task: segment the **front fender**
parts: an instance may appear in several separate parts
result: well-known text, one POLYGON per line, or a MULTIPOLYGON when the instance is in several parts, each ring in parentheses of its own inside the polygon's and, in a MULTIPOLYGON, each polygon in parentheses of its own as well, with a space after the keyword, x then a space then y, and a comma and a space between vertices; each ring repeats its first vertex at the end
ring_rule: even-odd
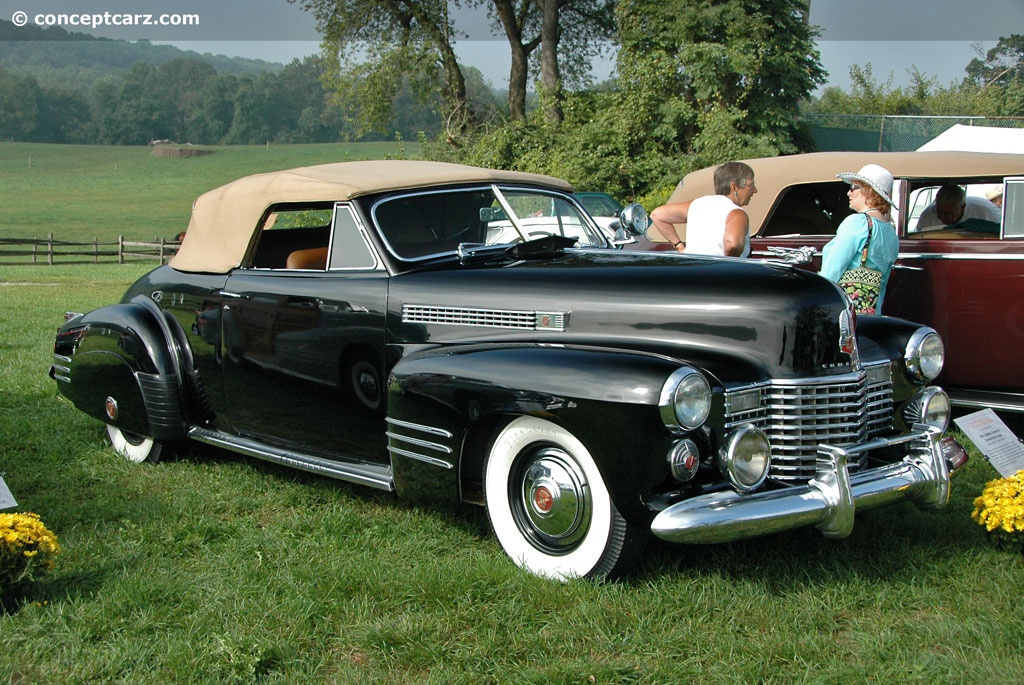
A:
POLYGON ((130 302, 103 307, 66 323, 59 329, 54 348, 54 362, 49 374, 57 381, 59 391, 84 413, 121 429, 159 439, 178 439, 186 437, 182 407, 183 369, 177 351, 177 343, 161 310, 147 298, 139 297, 130 302))
POLYGON ((480 479, 487 450, 498 429, 513 416, 534 415, 562 425, 580 439, 593 456, 622 515, 650 521, 640 497, 668 473, 665 457, 670 441, 657 409, 663 383, 680 365, 679 361, 656 355, 605 349, 541 345, 499 345, 446 348, 405 357, 394 366, 389 382, 389 440, 395 483, 400 496, 424 503, 454 505, 473 498, 470 493, 480 479))
POLYGON ((913 336, 923 329, 929 331, 934 330, 927 326, 894 317, 883 316, 859 315, 857 321, 857 333, 862 352, 867 348, 867 340, 875 344, 882 350, 882 354, 895 362, 893 372, 893 396, 895 402, 900 403, 910 399, 920 387, 920 383, 913 381, 908 373, 905 358, 908 344, 913 336))

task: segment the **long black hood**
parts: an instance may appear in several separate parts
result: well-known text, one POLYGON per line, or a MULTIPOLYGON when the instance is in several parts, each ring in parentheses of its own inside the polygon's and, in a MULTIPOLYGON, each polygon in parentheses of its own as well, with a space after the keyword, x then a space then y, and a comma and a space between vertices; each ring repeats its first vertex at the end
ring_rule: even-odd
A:
POLYGON ((521 341, 616 348, 661 354, 703 366, 713 363, 724 383, 761 377, 790 378, 849 372, 851 357, 840 349, 840 319, 846 303, 836 286, 821 277, 795 268, 752 261, 638 253, 571 251, 557 259, 490 266, 466 265, 399 275, 391 280, 388 318, 389 342, 402 345, 492 343, 521 341))

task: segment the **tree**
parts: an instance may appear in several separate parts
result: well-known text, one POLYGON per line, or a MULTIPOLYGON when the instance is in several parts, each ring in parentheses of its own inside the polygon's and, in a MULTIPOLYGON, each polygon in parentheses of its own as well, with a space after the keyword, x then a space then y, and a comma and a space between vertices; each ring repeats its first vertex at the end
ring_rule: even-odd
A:
POLYGON ((32 139, 39 142, 68 143, 90 143, 94 141, 95 129, 90 116, 90 105, 87 95, 73 90, 61 88, 43 88, 35 129, 32 139))
POLYGON ((637 136, 654 136, 664 150, 701 152, 710 164, 723 161, 715 150, 724 144, 734 150, 746 146, 792 152, 798 133, 795 122, 798 106, 825 77, 814 42, 816 30, 805 22, 806 0, 713 0, 698 3, 676 0, 660 3, 646 3, 641 0, 623 0, 618 7, 621 44, 618 67, 628 100, 649 103, 649 108, 633 120, 637 136), (721 139, 721 133, 734 140, 721 139))
POLYGON ((995 116, 1024 116, 1024 34, 1014 34, 1007 37, 1001 37, 996 46, 988 51, 983 59, 977 58, 971 61, 966 67, 967 77, 965 85, 971 84, 977 88, 978 98, 986 113, 995 116))
POLYGON ((190 122, 189 140, 204 144, 215 144, 225 139, 233 121, 235 108, 234 104, 240 85, 240 78, 230 74, 217 74, 216 76, 205 81, 199 92, 197 110, 190 122))
POLYGON ((971 61, 965 69, 971 82, 980 87, 986 87, 998 83, 1007 84, 1017 81, 1024 81, 1024 35, 1018 34, 1013 34, 1008 37, 1001 37, 995 46, 985 54, 984 59, 976 58, 971 61))
POLYGON ((0 67, 0 138, 7 139, 28 140, 34 132, 42 93, 35 79, 31 77, 21 77, 10 74, 0 67))
POLYGON ((558 57, 558 45, 561 32, 559 24, 559 0, 540 0, 542 7, 540 90, 546 118, 552 123, 562 123, 564 116, 562 109, 563 90, 558 57))
POLYGON ((207 118, 202 108, 208 104, 204 98, 204 88, 207 82, 216 78, 217 74, 212 66, 202 61, 190 58, 178 58, 159 65, 154 76, 154 90, 159 90, 161 99, 171 108, 168 113, 173 123, 169 138, 181 142, 189 142, 210 144, 217 141, 198 137, 204 133, 197 124, 207 118))
POLYGON ((541 37, 538 31, 530 35, 532 26, 536 25, 537 5, 533 0, 522 0, 517 3, 512 0, 492 0, 491 12, 496 16, 504 32, 510 48, 511 60, 509 84, 509 115, 512 120, 518 121, 526 118, 526 109, 529 57, 540 43, 541 37))
POLYGON ((407 75, 413 89, 424 101, 428 101, 439 71, 444 114, 453 138, 474 120, 467 101, 465 79, 454 50, 455 30, 446 0, 294 0, 314 16, 323 39, 329 70, 328 83, 339 95, 341 100, 353 97, 366 107, 361 110, 365 129, 382 129, 391 119, 391 104, 396 85, 407 75))
POLYGON ((925 113, 929 100, 938 88, 936 81, 922 73, 915 67, 910 68, 911 84, 905 87, 895 87, 891 76, 882 84, 874 77, 871 64, 863 65, 853 65, 850 69, 851 88, 849 94, 840 88, 830 87, 815 101, 808 103, 804 110, 809 113, 825 114, 888 115, 915 115, 925 113))
POLYGON ((154 139, 173 138, 175 130, 173 110, 167 94, 158 76, 156 67, 139 62, 132 65, 119 86, 111 81, 97 83, 93 91, 94 119, 98 129, 97 135, 100 142, 108 144, 145 144, 154 139))
POLYGON ((486 4, 494 27, 503 31, 509 46, 511 58, 508 105, 510 120, 525 120, 527 113, 527 96, 531 57, 539 47, 542 52, 540 71, 541 91, 555 96, 554 105, 560 106, 562 90, 589 84, 593 58, 602 50, 608 49, 615 39, 614 0, 488 0, 476 0, 477 4, 486 4), (572 26, 572 31, 561 31, 562 26, 572 26))
POLYGON ((358 110, 358 131, 384 130, 392 118, 396 83, 405 83, 423 104, 439 105, 447 140, 454 143, 464 132, 486 118, 487 113, 478 109, 467 86, 465 70, 456 59, 454 44, 461 36, 451 14, 452 8, 486 6, 494 24, 506 34, 512 57, 509 93, 509 116, 514 120, 525 119, 530 56, 539 46, 543 53, 540 67, 541 91, 547 94, 545 110, 557 120, 563 86, 582 81, 589 72, 590 59, 613 35, 613 0, 458 0, 450 3, 442 0, 292 0, 313 14, 324 38, 325 54, 329 60, 328 87, 336 93, 336 102, 352 116, 358 110), (562 25, 572 25, 572 32, 561 32, 562 25))
MULTIPOLYGON (((966 77, 958 84, 941 87, 936 78, 925 75, 916 67, 910 67, 910 84, 902 87, 894 86, 892 77, 880 83, 873 75, 871 64, 855 65, 850 69, 851 85, 849 92, 833 87, 826 89, 819 97, 804 104, 803 110, 809 114, 870 115, 974 116, 1024 116, 1024 36, 1014 35, 1000 40, 996 46, 973 60, 965 67, 966 77)), ((864 125, 874 128, 875 123, 864 125)))

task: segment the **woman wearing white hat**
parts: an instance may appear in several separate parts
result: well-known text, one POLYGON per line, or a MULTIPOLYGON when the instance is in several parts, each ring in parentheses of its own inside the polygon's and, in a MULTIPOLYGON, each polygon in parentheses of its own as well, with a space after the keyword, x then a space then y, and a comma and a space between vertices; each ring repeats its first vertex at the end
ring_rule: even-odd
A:
POLYGON ((881 285, 877 303, 865 313, 880 313, 890 272, 899 252, 899 241, 890 212, 895 205, 891 198, 894 177, 887 169, 875 164, 868 164, 855 173, 845 172, 836 175, 850 185, 848 192, 850 207, 856 212, 845 218, 838 229, 836 236, 823 247, 820 274, 837 283, 848 270, 864 266, 881 273, 881 285), (866 259, 862 259, 866 247, 866 259))

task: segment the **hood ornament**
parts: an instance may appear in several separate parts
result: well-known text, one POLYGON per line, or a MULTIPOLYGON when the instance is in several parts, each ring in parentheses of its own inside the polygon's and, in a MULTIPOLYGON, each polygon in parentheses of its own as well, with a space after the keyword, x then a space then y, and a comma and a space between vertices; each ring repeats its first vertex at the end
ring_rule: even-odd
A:
POLYGON ((857 372, 861 368, 855 328, 855 313, 849 306, 840 312, 839 321, 839 348, 840 352, 849 356, 852 369, 857 372))

